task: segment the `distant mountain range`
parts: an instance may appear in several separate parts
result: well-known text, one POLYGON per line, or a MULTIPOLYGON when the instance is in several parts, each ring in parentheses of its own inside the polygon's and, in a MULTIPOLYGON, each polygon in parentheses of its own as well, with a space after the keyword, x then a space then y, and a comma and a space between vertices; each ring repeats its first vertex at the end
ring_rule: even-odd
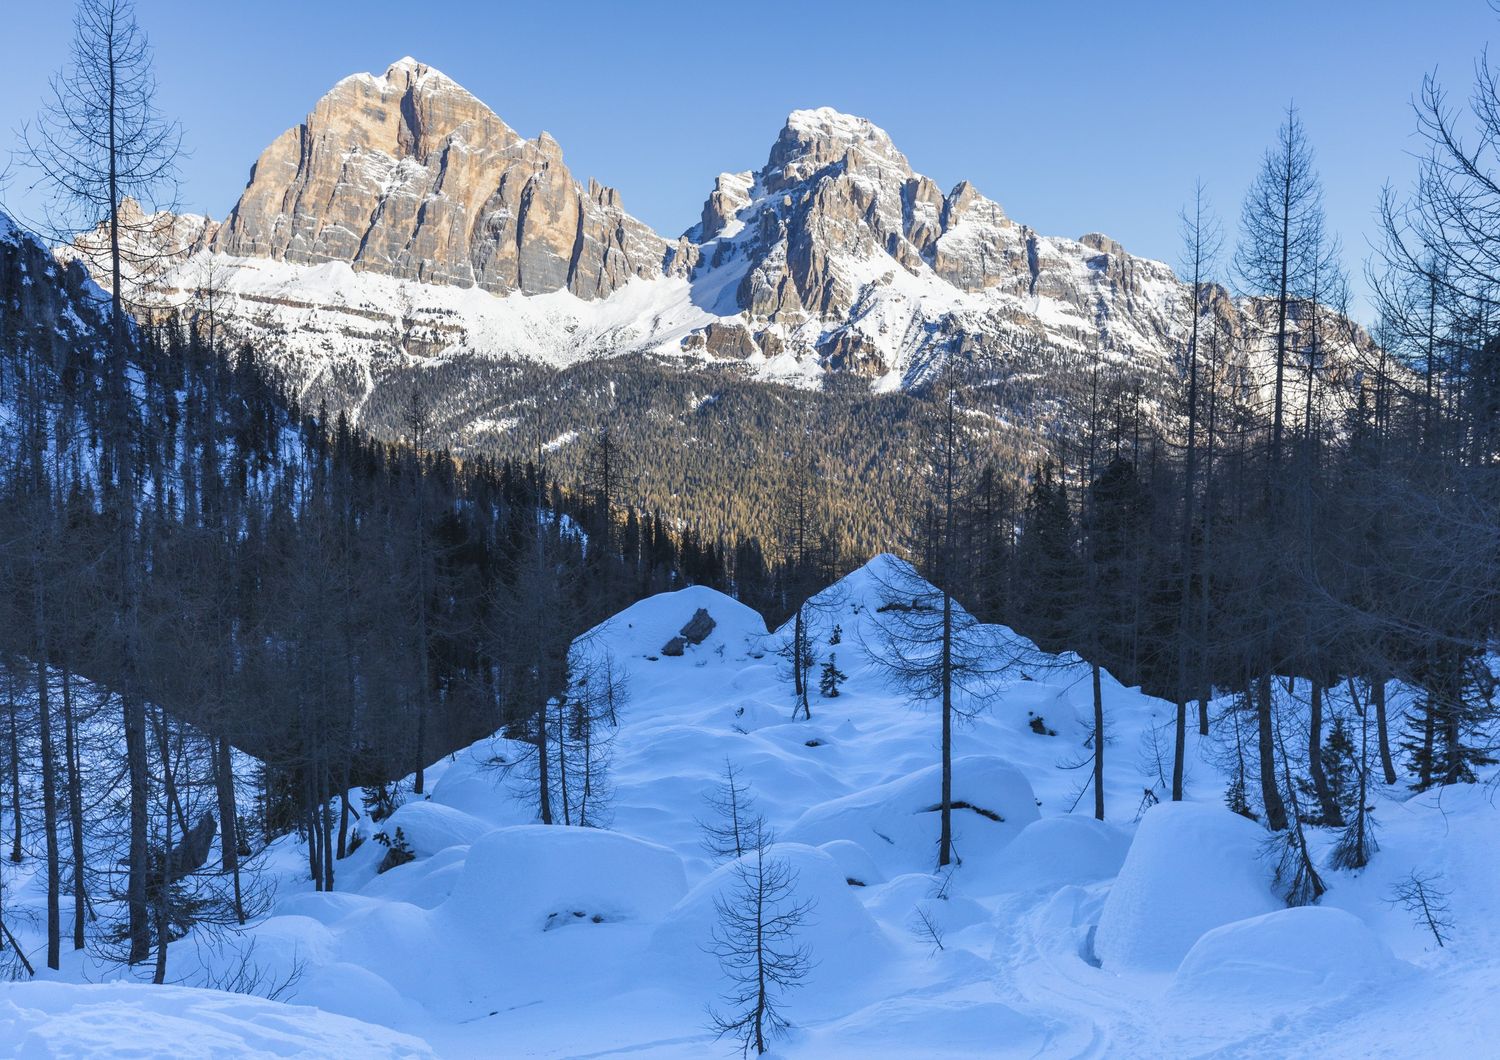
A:
MULTIPOLYGON (((655 419, 650 449, 643 440, 637 497, 714 530, 764 529, 711 513, 668 468, 673 437, 708 445, 693 418, 726 391, 775 384, 839 400, 760 393, 753 403, 812 402, 797 415, 826 423, 830 405, 913 392, 951 355, 980 365, 996 392, 998 448, 1017 470, 1044 451, 1043 438, 1076 427, 1075 399, 1096 363, 1135 380, 1152 415, 1169 415, 1159 400, 1180 371, 1189 291, 1166 264, 1133 256, 1106 235, 1049 238, 1018 222, 966 181, 946 192, 914 170, 886 133, 868 120, 824 108, 792 112, 759 171, 719 174, 692 229, 672 240, 629 215, 613 188, 575 180, 550 134, 526 140, 457 82, 409 57, 382 73, 345 77, 263 152, 228 219, 160 217, 154 228, 170 251, 170 267, 137 297, 180 306, 211 284, 227 330, 256 344, 303 399, 343 409, 376 432, 398 434, 415 387, 438 420, 438 435, 457 449, 516 453, 549 446, 564 469, 576 469, 587 430, 610 425, 627 438, 655 419)), ((1250 387, 1264 386, 1269 374, 1252 364, 1263 308, 1216 289, 1213 297, 1250 387)), ((735 428, 747 468, 775 453, 771 428, 735 428)), ((884 442, 855 434, 848 442, 874 452, 884 442)), ((761 417, 780 430, 792 422, 785 411, 761 417)), ((858 491, 863 481, 836 469, 829 474, 858 491)), ((883 530, 865 544, 889 543, 883 530)))

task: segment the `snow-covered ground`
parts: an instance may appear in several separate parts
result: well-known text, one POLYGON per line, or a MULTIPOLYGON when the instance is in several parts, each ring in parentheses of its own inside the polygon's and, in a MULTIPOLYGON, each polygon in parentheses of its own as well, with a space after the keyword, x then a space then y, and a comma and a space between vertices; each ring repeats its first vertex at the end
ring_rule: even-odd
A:
MULTIPOLYGON (((638 602, 579 644, 580 654, 611 657, 630 688, 613 741, 613 820, 608 830, 538 825, 519 776, 497 766, 520 748, 496 737, 430 767, 428 793, 364 832, 402 830, 417 859, 377 874, 384 847, 368 840, 339 865, 335 893, 315 893, 291 839, 272 853, 280 879, 274 910, 249 933, 257 965, 270 979, 301 969, 287 1006, 217 992, 45 982, 0 987, 0 1047, 23 1055, 158 1054, 380 1056, 715 1056, 737 1051, 706 1028, 725 982, 709 947, 715 901, 733 877, 703 851, 700 824, 726 759, 738 767, 779 840, 771 852, 796 870, 796 900, 813 903, 802 937, 815 963, 805 984, 786 998, 791 1032, 773 1044, 776 1055, 803 1057, 1141 1056, 1483 1056, 1498 1038, 1500 818, 1485 787, 1379 791, 1374 798, 1380 850, 1363 872, 1322 871, 1330 889, 1317 907, 1287 910, 1274 891, 1264 828, 1224 809, 1226 721, 1202 741, 1189 732, 1188 803, 1143 807, 1162 788, 1155 747, 1168 748, 1172 706, 1105 678, 1107 822, 1093 820, 1086 741, 1092 708, 1087 670, 1073 659, 1047 659, 1005 630, 994 635, 1020 658, 995 702, 955 736, 955 818, 956 869, 936 874, 939 715, 895 691, 864 646, 877 643, 883 557, 825 593, 813 625, 820 660, 832 652, 848 678, 837 698, 814 697, 811 720, 792 721, 790 683, 759 616, 721 593, 696 587, 638 602), (1413 870, 1434 874, 1451 897, 1452 941, 1443 949, 1389 896, 1413 870), (701 607, 716 621, 712 635, 675 658, 660 650, 701 607), (922 912, 940 934, 918 931, 922 912)), ((1321 869, 1335 835, 1318 830, 1311 841, 1321 869)), ((38 902, 34 884, 8 901, 38 902)))

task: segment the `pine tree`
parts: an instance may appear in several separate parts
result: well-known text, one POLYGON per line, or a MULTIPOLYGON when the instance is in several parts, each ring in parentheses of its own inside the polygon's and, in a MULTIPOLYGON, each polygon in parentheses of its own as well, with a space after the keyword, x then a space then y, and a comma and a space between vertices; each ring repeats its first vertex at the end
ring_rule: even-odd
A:
POLYGON ((829 658, 822 667, 819 684, 820 694, 825 698, 836 698, 840 695, 839 686, 848 679, 846 675, 836 667, 836 655, 830 654, 829 658))

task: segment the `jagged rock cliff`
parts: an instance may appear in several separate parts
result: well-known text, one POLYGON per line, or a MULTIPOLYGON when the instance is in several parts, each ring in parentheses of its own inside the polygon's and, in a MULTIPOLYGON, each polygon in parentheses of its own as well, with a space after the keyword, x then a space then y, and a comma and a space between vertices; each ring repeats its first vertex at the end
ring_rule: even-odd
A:
POLYGON ((618 193, 593 181, 579 186, 548 133, 526 140, 456 82, 410 58, 379 74, 346 77, 261 155, 236 206, 224 223, 171 221, 179 263, 163 285, 174 299, 203 286, 209 262, 240 330, 280 346, 293 381, 360 375, 401 355, 519 356, 561 366, 597 356, 635 352, 743 363, 757 376, 808 384, 830 371, 854 373, 887 390, 920 383, 936 359, 950 352, 994 358, 1004 371, 1020 352, 1044 346, 1075 356, 1100 352, 1154 374, 1171 347, 1183 289, 1165 265, 1133 257, 1104 235, 1072 240, 1039 236, 964 181, 946 193, 912 167, 879 126, 826 108, 793 112, 759 171, 722 174, 707 197, 699 224, 677 240, 666 240, 623 211, 618 193))
POLYGON ((722 174, 703 209, 701 223, 688 234, 701 251, 696 280, 724 270, 739 270, 732 297, 714 306, 719 313, 738 311, 768 357, 789 350, 815 356, 823 367, 879 376, 890 386, 918 381, 935 354, 955 351, 1003 355, 1034 342, 1157 362, 1170 346, 1183 291, 1169 267, 1133 257, 1106 236, 1091 234, 1076 240, 1048 238, 1013 220, 966 181, 946 193, 913 169, 885 132, 867 120, 823 108, 792 113, 759 173, 722 174))
POLYGON ((585 300, 606 297, 633 277, 656 277, 678 266, 674 247, 624 211, 616 191, 593 182, 581 188, 563 162, 561 146, 547 133, 525 140, 482 103, 443 74, 406 57, 378 76, 359 74, 342 80, 318 102, 304 122, 280 135, 256 161, 247 189, 212 243, 215 251, 229 255, 272 258, 304 266, 343 261, 363 270, 421 283, 476 287, 495 294, 567 291, 585 300))

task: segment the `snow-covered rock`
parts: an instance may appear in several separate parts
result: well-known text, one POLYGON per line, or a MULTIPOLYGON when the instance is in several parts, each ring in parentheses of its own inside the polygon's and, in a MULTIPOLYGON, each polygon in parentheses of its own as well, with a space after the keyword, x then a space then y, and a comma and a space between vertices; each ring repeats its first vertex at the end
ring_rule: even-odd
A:
POLYGON ((1205 932, 1232 922, 1269 912, 1280 906, 1269 886, 1269 874, 1260 857, 1265 834, 1259 826, 1219 806, 1180 802, 1159 804, 1146 812, 1105 903, 1094 942, 1095 953, 1106 969, 1171 972, 1205 932))
POLYGON ((403 804, 385 821, 375 826, 394 842, 398 829, 415 857, 428 857, 454 846, 469 845, 495 827, 491 824, 454 807, 433 801, 419 800, 403 804))
POLYGON ((1027 825, 1005 849, 1004 863, 997 872, 996 881, 1004 887, 1020 890, 1045 890, 1111 878, 1118 873, 1130 846, 1130 838, 1116 826, 1077 814, 1038 819, 1027 825))
MULTIPOLYGON (((870 977, 879 973, 895 955, 891 941, 862 905, 855 889, 848 884, 840 864, 825 851, 797 843, 777 843, 766 850, 767 861, 779 861, 790 869, 794 879, 793 890, 783 904, 807 904, 806 922, 796 939, 817 961, 808 974, 808 989, 791 1000, 800 1011, 811 1011, 811 996, 840 997, 857 992, 870 977)), ((696 983, 720 984, 723 977, 716 960, 708 950, 718 919, 715 900, 731 901, 738 882, 735 862, 729 862, 702 880, 667 914, 652 936, 651 951, 655 959, 671 965, 673 977, 696 983)), ((755 855, 749 853, 742 861, 753 863, 755 855)))
POLYGON ((592 923, 658 919, 687 891, 681 858, 668 849, 634 838, 605 830, 536 825, 511 827, 492 832, 472 846, 451 898, 437 912, 445 922, 462 930, 499 934, 535 932, 573 925, 574 920, 592 923))
MULTIPOLYGON (((818 845, 841 839, 857 843, 878 867, 890 875, 936 868, 940 830, 941 770, 936 764, 893 781, 811 807, 785 834, 789 841, 818 845)), ((953 844, 962 864, 975 873, 987 872, 1003 861, 1002 849, 1024 828, 1039 817, 1034 795, 1025 777, 1009 762, 995 756, 958 757, 953 766, 953 844)))
POLYGON ((1209 1004, 1306 1004, 1333 1000, 1388 983, 1411 970, 1361 919, 1343 910, 1313 906, 1280 910, 1226 924, 1207 932, 1194 944, 1175 973, 1170 992, 1174 998, 1209 1004))

